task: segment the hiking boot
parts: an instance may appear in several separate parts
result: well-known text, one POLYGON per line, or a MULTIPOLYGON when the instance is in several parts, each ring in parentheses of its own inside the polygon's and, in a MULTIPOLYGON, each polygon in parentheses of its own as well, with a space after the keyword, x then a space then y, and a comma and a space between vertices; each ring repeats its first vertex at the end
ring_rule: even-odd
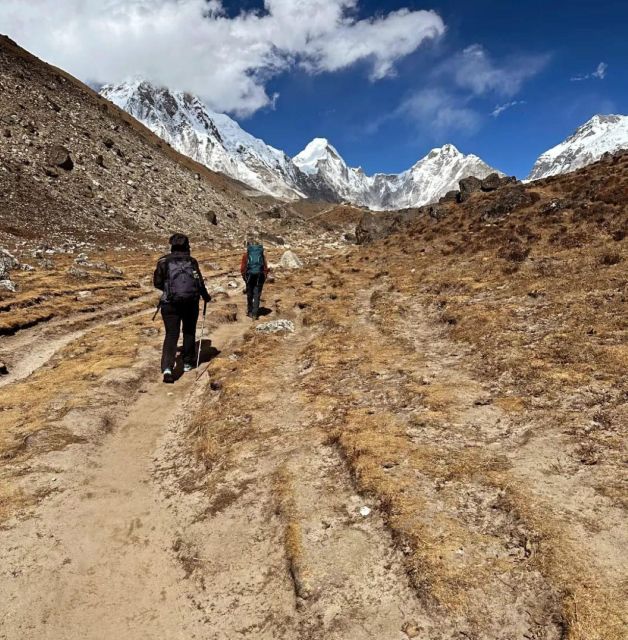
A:
POLYGON ((163 382, 169 384, 174 383, 174 375, 171 369, 170 368, 166 368, 163 372, 163 382))
POLYGON ((193 370, 193 365, 189 364, 184 364, 183 370, 186 374, 187 373, 193 370))
POLYGON ((249 311, 247 311, 247 317, 252 318, 253 318, 253 316, 251 312, 249 311))

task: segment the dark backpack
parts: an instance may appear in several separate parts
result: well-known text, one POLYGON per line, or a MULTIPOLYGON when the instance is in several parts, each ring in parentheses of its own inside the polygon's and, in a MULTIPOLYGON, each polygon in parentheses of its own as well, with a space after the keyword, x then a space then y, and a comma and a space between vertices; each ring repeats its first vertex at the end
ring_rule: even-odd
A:
POLYGON ((248 246, 247 251, 247 273, 252 275, 263 274, 264 272, 264 249, 262 245, 257 244, 248 246))
POLYGON ((192 262, 189 258, 182 258, 184 259, 170 260, 168 264, 167 295, 168 301, 176 303, 197 300, 200 296, 200 283, 199 276, 192 262))

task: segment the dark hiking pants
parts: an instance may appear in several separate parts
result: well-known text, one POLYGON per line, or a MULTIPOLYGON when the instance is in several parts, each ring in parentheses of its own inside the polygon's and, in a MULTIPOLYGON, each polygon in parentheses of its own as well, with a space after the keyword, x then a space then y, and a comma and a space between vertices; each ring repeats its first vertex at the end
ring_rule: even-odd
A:
POLYGON ((187 303, 162 303, 161 312, 165 328, 165 336, 163 346, 161 364, 162 373, 166 368, 174 369, 177 347, 181 326, 183 330, 183 364, 195 365, 195 342, 196 326, 199 313, 198 299, 187 303))
POLYGON ((249 274, 246 279, 247 287, 247 313, 251 315, 255 318, 257 318, 259 314, 260 301, 263 287, 265 280, 265 274, 249 274))

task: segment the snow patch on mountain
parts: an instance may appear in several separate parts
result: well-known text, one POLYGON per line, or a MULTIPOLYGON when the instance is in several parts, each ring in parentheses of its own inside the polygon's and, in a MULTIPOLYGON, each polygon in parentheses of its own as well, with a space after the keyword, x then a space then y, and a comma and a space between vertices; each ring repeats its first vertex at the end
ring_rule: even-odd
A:
POLYGON ((614 152, 620 149, 628 148, 628 116, 618 115, 596 115, 580 127, 567 139, 544 153, 537 160, 527 180, 535 180, 558 174, 567 173, 583 167, 596 161, 606 152, 614 152))

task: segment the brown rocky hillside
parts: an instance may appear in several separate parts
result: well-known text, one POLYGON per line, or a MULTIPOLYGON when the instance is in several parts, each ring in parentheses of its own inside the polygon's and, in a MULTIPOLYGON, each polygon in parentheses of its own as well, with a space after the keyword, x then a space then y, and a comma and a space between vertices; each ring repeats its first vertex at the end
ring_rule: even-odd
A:
POLYGON ((71 239, 118 245, 129 245, 129 239, 141 234, 162 238, 174 229, 185 229, 204 238, 231 240, 255 221, 255 212, 264 206, 241 194, 245 187, 230 179, 211 171, 176 152, 142 125, 68 74, 42 62, 5 37, 0 35, 0 244, 11 246, 18 239, 41 241, 57 246, 71 239))

